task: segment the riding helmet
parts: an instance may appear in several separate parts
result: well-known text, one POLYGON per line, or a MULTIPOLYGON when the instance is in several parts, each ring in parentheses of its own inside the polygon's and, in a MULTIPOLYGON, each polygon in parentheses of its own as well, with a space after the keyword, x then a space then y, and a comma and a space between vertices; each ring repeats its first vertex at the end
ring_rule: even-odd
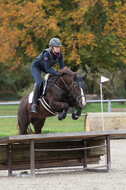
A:
POLYGON ((52 46, 57 47, 58 46, 62 46, 61 41, 57 38, 53 38, 49 41, 49 45, 52 46))

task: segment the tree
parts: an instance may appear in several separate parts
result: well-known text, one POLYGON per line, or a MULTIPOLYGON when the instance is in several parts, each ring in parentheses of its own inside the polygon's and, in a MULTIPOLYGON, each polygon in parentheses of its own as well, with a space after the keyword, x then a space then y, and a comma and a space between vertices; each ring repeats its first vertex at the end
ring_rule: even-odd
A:
MULTIPOLYGON (((106 68, 112 71, 125 67, 126 63, 126 50, 125 46, 126 42, 126 17, 125 13, 126 9, 126 3, 122 0, 55 0, 55 2, 50 0, 0 0, 1 5, 0 8, 0 63, 4 64, 8 71, 11 69, 18 73, 22 69, 29 67, 36 56, 40 54, 42 50, 48 47, 49 40, 53 37, 57 37, 61 39, 63 45, 62 50, 64 57, 65 64, 75 71, 81 66, 86 71, 86 65, 91 68, 91 73, 94 73, 94 77, 99 68, 106 68)), ((30 84, 27 76, 28 81, 26 86, 30 84)))

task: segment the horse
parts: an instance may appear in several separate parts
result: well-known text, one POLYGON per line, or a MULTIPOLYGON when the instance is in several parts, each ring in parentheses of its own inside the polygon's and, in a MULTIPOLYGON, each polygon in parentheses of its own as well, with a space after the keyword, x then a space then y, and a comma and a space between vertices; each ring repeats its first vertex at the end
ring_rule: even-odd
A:
POLYGON ((72 114, 72 119, 76 120, 81 116, 82 108, 86 106, 86 103, 84 91, 86 85, 84 81, 86 74, 82 76, 78 75, 77 74, 77 73, 71 71, 71 69, 64 67, 63 69, 59 71, 60 75, 56 76, 56 75, 49 74, 49 78, 48 78, 46 90, 43 98, 43 96, 42 95, 38 101, 37 113, 31 113, 30 111, 32 103, 29 103, 29 98, 30 94, 25 95, 20 102, 18 112, 18 119, 19 133, 20 135, 27 134, 28 126, 30 126, 30 122, 33 125, 35 134, 40 134, 43 126, 47 117, 51 117, 57 115, 59 120, 63 120, 67 116, 67 112, 69 108, 69 107, 73 107, 77 109, 77 111, 76 112, 72 114))

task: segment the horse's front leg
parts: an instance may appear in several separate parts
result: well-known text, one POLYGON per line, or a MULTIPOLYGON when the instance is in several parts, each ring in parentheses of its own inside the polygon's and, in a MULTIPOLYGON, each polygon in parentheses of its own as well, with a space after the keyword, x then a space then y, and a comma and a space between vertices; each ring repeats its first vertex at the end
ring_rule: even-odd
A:
POLYGON ((65 119, 65 118, 67 114, 68 108, 69 110, 69 105, 67 103, 61 102, 53 102, 52 108, 54 109, 52 110, 56 110, 54 111, 59 112, 58 119, 61 120, 65 119))
POLYGON ((72 114, 72 118, 73 120, 77 120, 81 115, 82 109, 81 107, 78 107, 76 112, 72 114))

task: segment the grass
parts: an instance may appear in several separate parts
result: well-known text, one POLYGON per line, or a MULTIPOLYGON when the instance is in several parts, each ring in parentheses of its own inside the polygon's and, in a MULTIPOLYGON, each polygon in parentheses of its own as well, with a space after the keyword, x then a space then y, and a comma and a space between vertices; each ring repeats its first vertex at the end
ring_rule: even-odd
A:
MULTIPOLYGON (((77 120, 72 120, 71 116, 67 116, 65 120, 61 121, 58 121, 57 115, 56 117, 47 118, 45 124, 43 128, 43 133, 48 133, 67 132, 71 132, 84 131, 84 116, 82 116, 77 120)), ((10 135, 14 135, 18 134, 17 125, 17 118, 0 118, 0 137, 8 136, 10 135)), ((0 116, 17 115, 18 105, 0 105, 0 116)), ((94 112, 101 112, 101 107, 100 103, 88 103, 86 107, 83 111, 83 113, 94 112)), ((126 108, 126 103, 122 104, 116 103, 112 103, 112 108, 126 108)), ((108 104, 106 103, 104 103, 104 112, 107 112, 108 108, 108 104)))
MULTIPOLYGON (((45 133, 52 133, 69 132, 67 131, 71 132, 84 131, 84 116, 81 116, 78 120, 74 121, 70 116, 67 116, 65 120, 61 121, 58 120, 57 116, 49 118, 47 118, 44 126, 42 132, 45 133)), ((17 127, 17 118, 1 118, 0 121, 0 137, 8 136, 13 135, 17 135, 19 133, 17 127)))
POLYGON ((17 105, 0 105, 0 116, 6 116, 11 115, 9 116, 13 115, 17 115, 17 111, 19 106, 17 105))
POLYGON ((8 136, 13 135, 17 135, 18 134, 17 125, 17 118, 1 118, 0 121, 0 137, 8 136))
POLYGON ((51 133, 60 132, 71 132, 84 131, 84 116, 81 116, 78 120, 74 121, 76 120, 72 120, 71 116, 67 116, 65 120, 61 121, 58 120, 57 115, 56 117, 48 118, 45 123, 43 130, 44 133, 53 132, 51 133))

